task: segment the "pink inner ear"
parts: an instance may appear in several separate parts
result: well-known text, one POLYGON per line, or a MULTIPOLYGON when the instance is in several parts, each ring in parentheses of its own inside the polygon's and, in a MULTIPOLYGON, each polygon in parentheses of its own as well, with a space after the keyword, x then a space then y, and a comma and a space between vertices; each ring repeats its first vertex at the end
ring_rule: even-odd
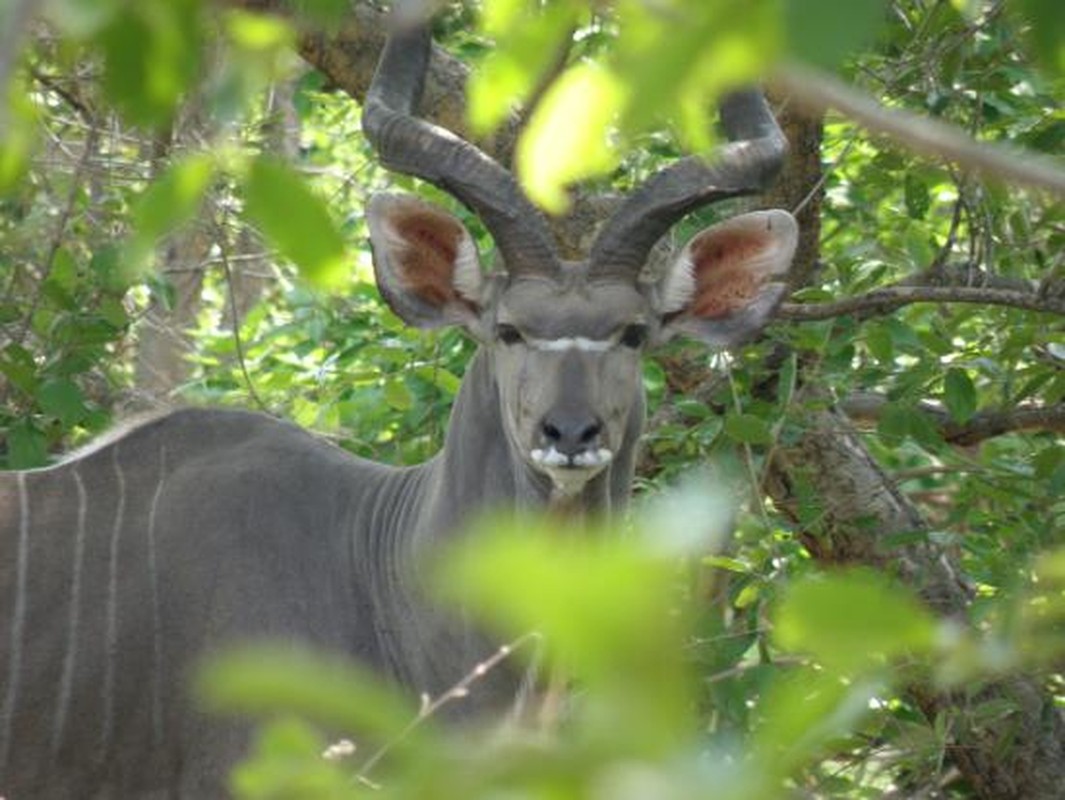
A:
POLYGON ((454 288, 454 275, 460 242, 464 231, 456 221, 423 209, 418 209, 395 215, 392 221, 396 233, 405 244, 398 256, 396 265, 398 276, 403 288, 413 293, 428 304, 439 307, 452 302, 463 301, 454 288))
POLYGON ((689 249, 696 288, 690 311, 697 317, 708 318, 724 317, 739 311, 756 298, 769 275, 758 268, 764 249, 772 243, 770 236, 760 231, 718 229, 693 241, 689 249))

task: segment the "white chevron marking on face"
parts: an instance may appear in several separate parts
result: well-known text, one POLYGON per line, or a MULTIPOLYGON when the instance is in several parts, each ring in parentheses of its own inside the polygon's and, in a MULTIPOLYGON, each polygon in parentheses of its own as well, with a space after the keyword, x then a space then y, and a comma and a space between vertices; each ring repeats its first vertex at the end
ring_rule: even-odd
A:
POLYGON ((147 556, 151 596, 153 635, 153 659, 151 692, 152 704, 152 727, 157 747, 163 745, 162 675, 163 667, 163 640, 159 593, 159 576, 157 558, 156 525, 159 502, 162 495, 166 476, 166 446, 160 448, 159 480, 152 498, 148 519, 147 534, 147 556))
POLYGON ((552 352, 564 351, 574 349, 587 352, 604 352, 610 349, 614 344, 613 340, 590 339, 585 337, 563 337, 555 339, 544 339, 530 338, 525 341, 531 347, 538 350, 552 352))

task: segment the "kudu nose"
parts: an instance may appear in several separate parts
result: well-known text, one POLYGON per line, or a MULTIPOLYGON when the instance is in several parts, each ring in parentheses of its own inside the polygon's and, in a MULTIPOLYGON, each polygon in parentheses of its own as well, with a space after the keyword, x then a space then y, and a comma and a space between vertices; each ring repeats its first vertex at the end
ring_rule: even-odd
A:
POLYGON ((545 444, 552 447, 560 453, 567 456, 573 456, 596 447, 602 430, 602 422, 592 414, 560 411, 555 411, 547 414, 541 422, 541 431, 545 444))

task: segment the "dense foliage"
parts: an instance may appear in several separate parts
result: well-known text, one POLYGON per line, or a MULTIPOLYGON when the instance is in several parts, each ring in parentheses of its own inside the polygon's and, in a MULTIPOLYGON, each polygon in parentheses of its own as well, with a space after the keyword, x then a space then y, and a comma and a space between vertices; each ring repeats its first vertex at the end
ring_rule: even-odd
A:
MULTIPOLYGON (((1018 775, 1019 798, 1038 764, 1018 731, 1040 722, 999 685, 1023 677, 1052 715, 1060 702, 1065 573, 1065 208, 1056 195, 1017 188, 970 163, 914 156, 907 144, 870 135, 842 115, 828 115, 812 158, 823 165, 823 182, 801 187, 821 226, 790 301, 765 339, 734 355, 707 357, 677 342, 646 366, 651 419, 638 485, 643 502, 620 545, 616 531, 582 531, 564 539, 532 519, 449 558, 441 594, 480 611, 523 658, 546 650, 546 670, 574 676, 581 687, 552 737, 493 728, 456 736, 437 727, 436 708, 459 702, 466 685, 417 709, 347 666, 254 653, 216 665, 204 688, 211 703, 287 716, 266 729, 256 755, 234 778, 243 797, 331 797, 373 792, 409 797, 764 797, 997 796, 957 754, 962 747, 1018 775), (823 441, 812 437, 827 424, 909 517, 889 525, 876 498, 854 496, 864 476, 825 473, 823 441), (969 600, 961 609, 943 600, 918 551, 946 564, 969 600), (327 737, 355 730, 363 737, 348 758, 320 759, 327 737), (664 496, 659 488, 709 462, 715 473, 664 496)), ((183 401, 257 407, 297 420, 359 454, 394 463, 420 462, 442 446, 449 406, 474 345, 453 330, 431 335, 407 329, 382 305, 373 286, 362 207, 371 192, 411 182, 382 172, 359 134, 357 102, 292 54, 309 25, 343 35, 346 3, 301 1, 297 23, 247 8, 271 3, 58 0, 31 23, 27 3, 13 3, 0 29, 23 32, 21 58, 8 75, 0 131, 0 464, 7 468, 40 467, 132 412, 183 401)), ((436 35, 473 68, 472 126, 482 132, 507 119, 518 100, 539 100, 515 149, 516 168, 544 205, 561 211, 568 180, 590 178, 594 190, 626 189, 682 151, 713 144, 703 110, 736 80, 786 73, 797 60, 834 70, 871 98, 948 123, 978 140, 1020 148, 1011 157, 1058 156, 1065 142, 1063 17, 1053 2, 821 1, 607 3, 488 1, 444 8, 436 35)), ((686 222, 676 239, 732 209, 713 208, 686 222)))

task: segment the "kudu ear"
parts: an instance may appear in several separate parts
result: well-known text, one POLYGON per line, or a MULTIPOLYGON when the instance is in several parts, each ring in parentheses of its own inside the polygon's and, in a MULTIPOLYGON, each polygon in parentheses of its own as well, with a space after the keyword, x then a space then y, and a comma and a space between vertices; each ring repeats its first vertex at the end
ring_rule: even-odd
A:
POLYGON ((706 229, 692 238, 659 282, 658 305, 664 321, 662 334, 667 338, 677 333, 685 333, 717 348, 733 346, 751 337, 764 326, 786 289, 772 278, 785 274, 790 266, 797 245, 798 226, 791 214, 782 210, 767 210, 740 215, 706 229))
POLYGON ((397 194, 377 194, 368 203, 367 213, 376 279, 380 292, 393 311, 408 323, 416 327, 429 328, 458 323, 472 326, 478 317, 486 283, 481 271, 475 245, 467 229, 451 214, 412 196, 397 194))

